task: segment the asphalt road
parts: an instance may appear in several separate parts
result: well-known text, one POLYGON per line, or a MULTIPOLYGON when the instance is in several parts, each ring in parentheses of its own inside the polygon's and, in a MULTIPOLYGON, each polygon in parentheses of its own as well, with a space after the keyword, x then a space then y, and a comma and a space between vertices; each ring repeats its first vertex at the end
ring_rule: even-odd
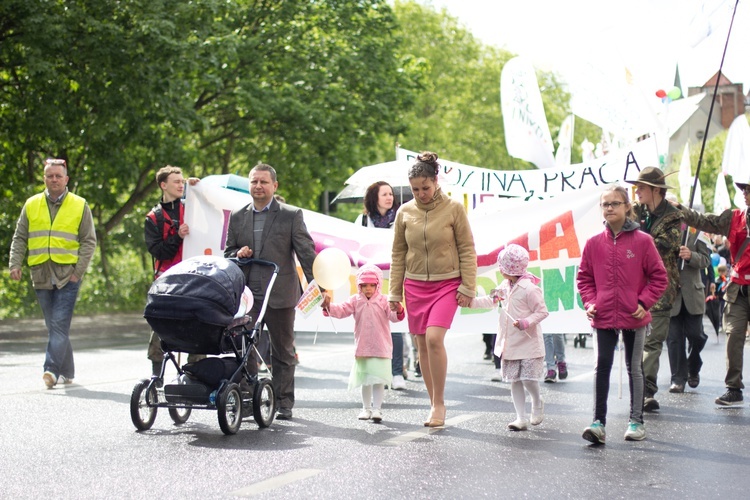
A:
POLYGON ((251 417, 243 423, 238 435, 226 436, 220 431, 216 411, 194 411, 186 425, 174 426, 166 411, 160 409, 152 430, 137 433, 129 417, 129 396, 138 379, 149 375, 150 365, 145 356, 148 329, 142 318, 123 316, 75 319, 74 330, 77 373, 74 385, 45 390, 41 378, 45 341, 36 323, 0 322, 0 411, 3 419, 0 434, 0 496, 4 498, 227 498, 274 495, 287 499, 330 498, 551 498, 747 498, 750 482, 745 467, 750 466, 750 449, 746 444, 750 419, 746 408, 717 409, 712 400, 724 392, 724 337, 717 346, 712 335, 705 349, 701 386, 684 394, 667 394, 669 368, 665 351, 660 372, 660 413, 646 415, 647 440, 627 443, 622 437, 627 424, 629 398, 625 373, 622 399, 618 399, 619 369, 616 361, 612 376, 606 446, 593 446, 581 438, 582 429, 591 422, 593 348, 574 348, 571 335, 566 343, 570 378, 554 384, 543 384, 546 418, 542 424, 526 432, 510 432, 504 426, 515 418, 508 384, 489 381, 494 368, 481 358, 484 348, 480 334, 449 333, 448 415, 445 429, 427 429, 421 425, 427 414, 427 396, 420 379, 409 379, 406 391, 388 391, 382 424, 358 421, 359 395, 345 389, 354 347, 349 334, 298 334, 297 403, 292 421, 277 421, 268 429, 258 429, 251 417))

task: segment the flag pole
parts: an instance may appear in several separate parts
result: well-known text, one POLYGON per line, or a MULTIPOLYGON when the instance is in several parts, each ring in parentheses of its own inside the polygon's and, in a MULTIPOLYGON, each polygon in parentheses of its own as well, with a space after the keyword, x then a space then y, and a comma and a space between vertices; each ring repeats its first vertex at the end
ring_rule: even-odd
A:
MULTIPOLYGON (((716 80, 710 107, 707 119, 707 122, 703 136, 702 143, 693 184, 690 191, 689 206, 692 209, 703 158, 708 137, 708 132, 710 125, 716 99, 719 84, 722 74, 723 66, 734 21, 739 2, 739 0, 736 0, 724 47, 719 69, 716 80)), ((687 246, 688 232, 687 226, 683 232, 683 245, 687 246)), ((684 259, 680 268, 684 267, 684 259)))

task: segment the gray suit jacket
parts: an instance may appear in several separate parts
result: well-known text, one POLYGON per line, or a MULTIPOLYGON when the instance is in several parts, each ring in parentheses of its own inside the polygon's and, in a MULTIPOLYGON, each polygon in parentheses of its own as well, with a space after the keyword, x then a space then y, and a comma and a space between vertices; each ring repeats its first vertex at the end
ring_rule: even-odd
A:
MULTIPOLYGON (((239 249, 246 245, 253 250, 253 257, 274 262, 279 266, 279 273, 270 296, 268 306, 276 309, 294 307, 301 296, 301 285, 294 257, 296 255, 308 282, 313 279, 312 266, 316 256, 315 245, 304 223, 302 210, 273 200, 270 204, 262 235, 262 241, 255 245, 253 234, 254 216, 252 203, 240 209, 233 211, 229 220, 224 257, 235 257, 239 249)), ((261 289, 251 289, 257 301, 263 298, 273 268, 262 266, 248 266, 243 269, 249 284, 248 273, 260 273, 261 289)))
POLYGON ((710 251, 704 242, 698 239, 698 232, 688 236, 687 246, 692 252, 690 260, 685 262, 684 268, 680 271, 680 283, 670 316, 677 316, 680 311, 683 299, 687 310, 691 314, 696 315, 705 313, 705 291, 703 282, 701 277, 700 270, 706 267, 710 264, 710 251))

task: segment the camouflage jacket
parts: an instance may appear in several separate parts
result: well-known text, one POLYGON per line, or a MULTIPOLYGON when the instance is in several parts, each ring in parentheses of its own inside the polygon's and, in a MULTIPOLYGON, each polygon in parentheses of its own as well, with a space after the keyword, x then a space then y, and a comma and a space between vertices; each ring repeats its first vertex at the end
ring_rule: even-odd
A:
POLYGON ((681 243, 681 229, 683 213, 664 199, 661 204, 651 214, 645 205, 634 203, 634 208, 636 217, 635 221, 640 224, 641 230, 651 235, 660 256, 667 271, 668 285, 662 296, 650 310, 652 312, 669 312, 677 295, 677 290, 680 280, 679 263, 680 265, 679 250, 681 243))

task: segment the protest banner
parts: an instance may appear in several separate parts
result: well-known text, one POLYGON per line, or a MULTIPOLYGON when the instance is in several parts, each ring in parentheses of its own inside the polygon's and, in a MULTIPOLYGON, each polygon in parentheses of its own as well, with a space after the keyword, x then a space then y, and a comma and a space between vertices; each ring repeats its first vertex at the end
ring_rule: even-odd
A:
MULTIPOLYGON (((497 254, 508 243, 518 243, 530 251, 530 271, 539 276, 550 316, 545 322, 545 330, 551 333, 580 333, 588 331, 588 324, 576 289, 575 278, 583 246, 589 237, 602 229, 602 219, 598 204, 600 189, 572 192, 549 200, 511 201, 506 203, 488 204, 487 209, 474 211, 470 215, 478 258, 478 294, 485 295, 503 279, 496 267, 497 254)), ((363 264, 372 263, 383 269, 385 280, 383 290, 387 294, 392 240, 392 231, 365 227, 308 210, 303 210, 306 225, 315 242, 317 251, 330 247, 338 248, 347 253, 354 264, 348 283, 332 291, 334 302, 344 300, 356 291, 355 269, 363 264)), ((188 190, 185 219, 192 229, 183 246, 184 258, 203 254, 223 255, 230 212, 251 202, 250 195, 199 183, 188 190)), ((458 311, 451 330, 462 332, 492 333, 496 330, 497 311, 463 308, 458 311)), ((309 316, 297 315, 295 326, 296 331, 331 331, 330 321, 325 321, 321 311, 314 312, 309 316)), ((337 322, 338 331, 353 332, 353 319, 349 318, 337 322)), ((392 325, 394 331, 406 331, 406 321, 392 325)))

